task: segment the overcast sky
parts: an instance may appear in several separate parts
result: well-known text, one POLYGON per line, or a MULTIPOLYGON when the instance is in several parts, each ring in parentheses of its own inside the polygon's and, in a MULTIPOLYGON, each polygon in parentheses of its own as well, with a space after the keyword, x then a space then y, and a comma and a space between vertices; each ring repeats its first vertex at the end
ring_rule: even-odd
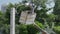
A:
POLYGON ((17 3, 22 1, 20 0, 0 0, 0 5, 3 4, 11 2, 12 3, 17 3))
POLYGON ((4 4, 13 3, 17 3, 22 1, 20 0, 0 0, 0 8, 1 10, 1 5, 4 4))

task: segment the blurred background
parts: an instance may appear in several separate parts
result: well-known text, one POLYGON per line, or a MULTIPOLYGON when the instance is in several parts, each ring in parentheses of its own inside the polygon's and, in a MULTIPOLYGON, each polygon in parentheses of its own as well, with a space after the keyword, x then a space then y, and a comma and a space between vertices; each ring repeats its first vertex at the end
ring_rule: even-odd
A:
POLYGON ((15 31, 16 29, 15 33, 18 34, 40 34, 42 32, 37 29, 36 30, 37 26, 36 28, 33 24, 29 25, 21 24, 19 22, 20 15, 22 11, 30 10, 31 9, 30 6, 27 6, 28 2, 31 1, 35 4, 33 5, 36 6, 35 10, 34 11, 37 15, 36 14, 35 22, 40 28, 46 31, 51 34, 53 33, 58 34, 60 34, 60 0, 0 0, 0 34, 9 34, 10 32, 10 12, 12 7, 15 7, 16 9, 16 11, 15 18, 16 16, 15 20, 16 18, 15 23, 16 23, 15 28, 16 26, 15 31))

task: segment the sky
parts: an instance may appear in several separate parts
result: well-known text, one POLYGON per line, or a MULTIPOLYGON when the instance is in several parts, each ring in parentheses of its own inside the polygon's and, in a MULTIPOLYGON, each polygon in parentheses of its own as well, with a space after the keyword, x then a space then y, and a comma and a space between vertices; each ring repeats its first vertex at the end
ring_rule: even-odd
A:
POLYGON ((56 6, 55 5, 54 0, 48 0, 46 5, 47 7, 48 8, 52 8, 51 10, 48 11, 47 14, 51 14, 52 13, 54 9, 53 8, 52 7, 56 6))
POLYGON ((49 8, 56 6, 55 5, 54 0, 48 0, 46 5, 48 9, 49 8))
POLYGON ((17 3, 22 1, 20 0, 0 0, 0 5, 3 4, 11 2, 12 3, 17 3))
POLYGON ((1 5, 4 4, 13 3, 17 3, 22 1, 20 0, 0 0, 0 8, 1 10, 1 5))

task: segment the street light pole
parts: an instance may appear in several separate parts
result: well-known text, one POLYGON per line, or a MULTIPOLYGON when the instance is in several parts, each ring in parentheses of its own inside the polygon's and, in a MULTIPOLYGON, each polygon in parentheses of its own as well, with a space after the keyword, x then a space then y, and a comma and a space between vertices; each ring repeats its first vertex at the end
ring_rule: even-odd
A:
POLYGON ((15 34, 15 8, 11 8, 10 17, 10 34, 15 34))

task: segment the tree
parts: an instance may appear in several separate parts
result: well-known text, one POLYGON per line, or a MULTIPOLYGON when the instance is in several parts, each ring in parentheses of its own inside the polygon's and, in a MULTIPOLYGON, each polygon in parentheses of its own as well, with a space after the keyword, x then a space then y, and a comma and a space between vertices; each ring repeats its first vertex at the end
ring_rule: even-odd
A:
MULTIPOLYGON (((55 0, 55 5, 53 13, 56 15, 57 15, 55 21, 58 22, 60 22, 60 0, 55 0)), ((58 24, 59 24, 60 23, 58 23, 58 24)))
POLYGON ((60 0, 55 0, 55 5, 53 13, 55 16, 56 14, 55 21, 56 22, 55 25, 54 29, 57 34, 60 34, 59 31, 60 33, 60 28, 59 30, 60 26, 60 0))
MULTIPOLYGON (((14 4, 10 4, 6 7, 9 7, 7 8, 4 18, 5 16, 4 20, 5 19, 3 23, 5 24, 5 27, 4 25, 2 30, 4 31, 4 33, 8 34, 10 32, 8 31, 9 27, 8 28, 10 21, 9 23, 10 19, 10 11, 12 7, 15 7, 17 11, 16 14, 16 34, 34 34, 38 33, 38 30, 32 25, 23 25, 25 24, 21 25, 19 22, 20 15, 22 11, 30 10, 31 8, 29 6, 25 7, 27 6, 23 4, 26 2, 27 1, 23 2, 18 4, 12 5, 14 4), (8 32, 8 33, 6 32, 7 30, 8 32), (6 26, 6 29, 4 29, 5 28, 6 26)), ((43 29, 45 29, 45 26, 48 27, 46 25, 50 26, 48 25, 50 24, 54 21, 55 17, 55 15, 53 14, 47 15, 46 12, 51 9, 46 9, 46 5, 45 4, 46 0, 26 0, 28 1, 27 2, 32 1, 36 6, 35 11, 37 15, 36 17, 36 21, 38 21, 38 23, 36 23, 37 25, 43 29), (41 10, 37 10, 38 7, 42 7, 42 9, 41 10), (47 22, 48 22, 49 23, 47 23, 47 22), (46 23, 46 24, 45 24, 45 23, 46 23)), ((0 14, 1 14, 1 13, 0 12, 0 14)))

